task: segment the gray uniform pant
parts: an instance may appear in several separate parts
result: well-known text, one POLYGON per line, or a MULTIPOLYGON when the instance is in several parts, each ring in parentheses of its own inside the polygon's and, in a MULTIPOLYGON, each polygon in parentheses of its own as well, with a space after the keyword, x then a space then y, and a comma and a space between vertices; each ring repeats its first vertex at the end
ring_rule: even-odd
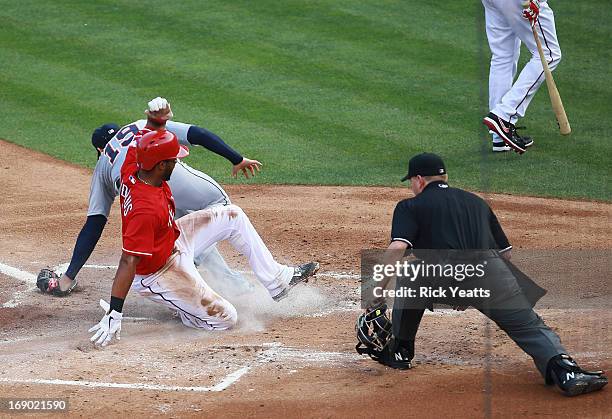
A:
POLYGON ((231 204, 230 200, 227 194, 219 184, 212 178, 204 173, 189 166, 180 160, 176 165, 168 183, 170 187, 175 200, 176 212, 175 217, 178 219, 189 213, 204 209, 216 204, 227 205, 231 204))
MULTIPOLYGON (((524 351, 533 358, 535 365, 545 378, 548 361, 556 355, 568 353, 562 345, 559 336, 549 328, 532 308, 518 308, 522 302, 517 300, 525 298, 521 293, 514 297, 517 308, 493 309, 478 308, 483 314, 493 321, 524 351)), ((425 309, 403 309, 394 307, 392 316, 393 335, 400 340, 409 343, 414 355, 414 342, 417 331, 425 309)))

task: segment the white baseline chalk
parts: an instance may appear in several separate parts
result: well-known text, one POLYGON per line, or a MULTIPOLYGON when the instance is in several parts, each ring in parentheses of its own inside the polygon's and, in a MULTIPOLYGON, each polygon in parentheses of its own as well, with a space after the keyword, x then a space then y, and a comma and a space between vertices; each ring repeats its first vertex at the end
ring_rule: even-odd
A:
POLYGON ((269 348, 258 355, 253 365, 246 365, 227 375, 217 384, 211 387, 203 386, 174 386, 157 384, 135 383, 123 383, 84 381, 53 379, 40 379, 0 378, 0 383, 75 386, 95 388, 112 388, 166 391, 203 392, 220 392, 230 387, 251 370, 253 366, 265 364, 272 360, 284 360, 308 363, 336 363, 344 361, 355 361, 362 358, 356 354, 350 354, 335 352, 301 350, 296 348, 285 348, 279 343, 265 343, 261 346, 269 348))
MULTIPOLYGON (((33 274, 5 264, 0 263, 0 272, 6 275, 22 281, 29 285, 27 289, 23 291, 16 291, 13 298, 0 306, 3 308, 14 308, 18 306, 23 299, 25 294, 35 289, 36 289, 36 283, 37 275, 33 274)), ((141 317, 124 317, 125 320, 136 322, 147 321, 153 321, 156 319, 141 317)), ((65 264, 67 268, 69 264, 65 264)), ((92 266, 98 267, 98 265, 94 265, 92 266)))
POLYGON ((37 276, 28 272, 19 269, 2 263, 0 263, 0 273, 10 276, 19 280, 27 284, 28 288, 22 291, 16 291, 14 294, 12 299, 2 304, 2 308, 13 308, 18 306, 21 301, 24 297, 25 293, 29 292, 36 288, 36 280, 37 276))
POLYGON ((36 280, 37 276, 28 272, 24 271, 2 263, 0 263, 0 272, 4 274, 33 285, 36 285, 36 280))
POLYGON ((181 386, 174 386, 139 383, 117 383, 67 380, 55 379, 22 379, 0 378, 0 383, 4 382, 7 383, 55 385, 88 387, 93 388, 110 388, 133 389, 151 390, 160 391, 174 391, 197 392, 218 392, 227 388, 245 374, 251 367, 243 367, 238 370, 225 377, 220 383, 212 387, 194 386, 189 387, 181 386))
MULTIPOLYGON (((116 269, 119 267, 116 265, 104 265, 90 264, 86 264, 82 266, 84 267, 82 268, 98 269, 116 269)), ((64 263, 58 265, 53 268, 53 271, 57 273, 59 275, 63 275, 66 271, 69 266, 69 263, 64 263)))
MULTIPOLYGON (((0 383, 27 384, 41 384, 52 385, 75 386, 95 388, 111 388, 134 389, 161 391, 208 392, 219 392, 226 389, 235 383, 252 368, 248 365, 240 368, 224 377, 219 383, 211 387, 201 386, 173 386, 157 384, 135 383, 125 383, 82 381, 55 379, 38 379, 0 378, 0 383)), ((257 363, 262 363, 269 359, 278 351, 277 347, 273 346, 260 354, 257 358, 257 363)))

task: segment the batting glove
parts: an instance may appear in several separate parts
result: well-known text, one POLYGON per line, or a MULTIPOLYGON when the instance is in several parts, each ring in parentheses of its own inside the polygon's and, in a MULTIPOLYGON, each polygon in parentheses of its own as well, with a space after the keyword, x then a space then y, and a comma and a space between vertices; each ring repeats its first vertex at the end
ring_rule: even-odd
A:
POLYGON ((151 112, 156 112, 166 108, 169 106, 167 99, 161 97, 157 97, 148 102, 148 110, 151 112))
POLYGON ((524 18, 530 21, 531 26, 534 26, 536 22, 539 15, 540 9, 540 4, 539 0, 529 0, 522 3, 524 8, 522 14, 524 18))
POLYGON ((118 340, 120 340, 122 313, 119 313, 114 310, 108 313, 110 306, 106 301, 100 299, 100 306, 104 309, 106 313, 99 323, 90 328, 88 332, 97 332, 89 339, 97 345, 104 347, 112 340, 113 336, 118 340))
POLYGON ((170 104, 165 98, 157 97, 148 102, 148 108, 145 112, 146 114, 156 120, 165 121, 171 119, 173 115, 170 104))

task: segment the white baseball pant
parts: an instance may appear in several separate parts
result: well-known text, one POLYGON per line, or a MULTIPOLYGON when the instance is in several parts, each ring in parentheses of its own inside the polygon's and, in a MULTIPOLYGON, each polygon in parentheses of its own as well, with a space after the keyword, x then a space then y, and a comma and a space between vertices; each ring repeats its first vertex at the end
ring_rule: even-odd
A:
POLYGON ((276 262, 247 216, 240 207, 233 205, 218 205, 189 214, 176 221, 181 234, 175 244, 175 249, 165 266, 155 273, 148 275, 136 275, 131 288, 141 295, 177 311, 186 326, 210 330, 222 330, 230 328, 237 323, 237 313, 234 306, 208 286, 193 263, 194 254, 200 254, 218 242, 226 239, 242 254, 246 257, 259 282, 267 289, 271 296, 275 296, 282 292, 289 282, 294 272, 293 268, 276 262))
MULTIPOLYGON (((489 107, 490 111, 505 120, 515 123, 519 118, 524 117, 526 110, 538 89, 544 80, 543 70, 536 44, 529 21, 522 16, 522 0, 482 0, 485 10, 485 17, 487 37, 492 55, 490 67, 489 82, 489 107), (531 53, 531 58, 519 74, 517 80, 513 83, 516 74, 521 42, 525 44, 531 53)), ((543 50, 551 71, 555 69, 561 59, 561 52, 557 38, 553 12, 545 0, 540 2, 540 12, 536 28, 541 40, 543 50)))

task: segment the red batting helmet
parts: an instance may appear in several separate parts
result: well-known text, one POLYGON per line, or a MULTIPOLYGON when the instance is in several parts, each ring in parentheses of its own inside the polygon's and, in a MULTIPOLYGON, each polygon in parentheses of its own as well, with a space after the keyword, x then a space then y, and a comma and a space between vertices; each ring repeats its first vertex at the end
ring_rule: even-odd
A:
POLYGON ((185 157, 190 154, 187 148, 180 145, 175 134, 169 131, 163 130, 149 132, 145 134, 138 140, 136 154, 139 167, 144 170, 150 170, 158 163, 164 160, 168 160, 185 157))

